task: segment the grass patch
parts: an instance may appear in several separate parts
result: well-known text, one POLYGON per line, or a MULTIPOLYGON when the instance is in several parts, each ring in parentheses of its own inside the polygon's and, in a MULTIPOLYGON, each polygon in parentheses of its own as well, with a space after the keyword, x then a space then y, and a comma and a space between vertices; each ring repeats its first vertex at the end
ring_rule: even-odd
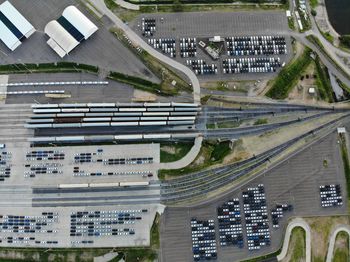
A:
POLYGON ((302 261, 303 258, 305 258, 305 246, 306 248, 305 239, 305 231, 301 227, 297 227, 292 230, 292 232, 291 239, 289 248, 288 253, 292 253, 291 254, 290 262, 297 262, 302 261), (292 243, 294 244, 292 247, 292 243))
POLYGON ((321 31, 322 34, 324 38, 328 41, 333 44, 334 40, 334 37, 329 33, 331 32, 323 32, 321 31))
POLYGON ((260 125, 267 124, 268 123, 268 119, 264 118, 262 119, 257 119, 254 123, 254 125, 260 125))
POLYGON ((242 122, 240 121, 229 121, 225 122, 222 122, 217 124, 218 128, 236 128, 240 126, 242 122))
POLYGON ((310 0, 310 6, 313 8, 317 7, 318 3, 318 0, 310 0))
POLYGON ((321 99, 326 101, 330 103, 335 101, 334 100, 333 92, 329 77, 328 70, 323 66, 321 64, 319 57, 317 56, 315 60, 316 70, 318 77, 316 81, 316 85, 320 95, 321 99))
MULTIPOLYGON (((111 31, 115 36, 141 60, 149 70, 161 80, 161 84, 157 84, 144 80, 143 83, 135 82, 135 88, 138 88, 147 91, 166 96, 171 96, 179 94, 180 91, 191 92, 193 91, 191 86, 185 81, 172 69, 155 58, 147 52, 143 50, 141 52, 137 51, 135 46, 133 46, 131 42, 129 42, 126 36, 122 30, 115 28, 111 29, 111 31), (175 86, 171 83, 175 80, 176 83, 175 86), (147 85, 146 81, 149 83, 147 85)), ((129 81, 129 75, 127 79, 129 81)))
POLYGON ((133 86, 134 88, 153 93, 164 95, 170 95, 167 93, 165 93, 161 91, 161 87, 160 85, 144 79, 116 72, 110 72, 107 78, 123 83, 133 86))
POLYGON ((289 28, 293 30, 294 31, 295 30, 295 26, 294 19, 293 17, 289 17, 288 20, 288 24, 289 28))
POLYGON ((94 66, 85 64, 81 64, 70 62, 59 62, 55 63, 51 63, 29 64, 14 64, 0 65, 0 74, 7 74, 30 73, 50 73, 71 72, 87 72, 97 74, 99 70, 98 66, 94 66))
POLYGON ((184 157, 191 149, 193 145, 193 143, 163 143, 165 144, 161 144, 160 151, 160 162, 162 163, 173 162, 178 160, 184 157))
POLYGON ((151 247, 154 249, 159 249, 160 245, 160 235, 159 231, 160 221, 160 215, 157 211, 152 227, 151 228, 150 238, 151 236, 151 247))
POLYGON ((229 146, 230 142, 228 141, 218 142, 207 140, 202 143, 202 146, 200 152, 196 158, 191 164, 186 167, 181 169, 165 170, 159 170, 158 175, 159 179, 165 179, 166 176, 173 177, 179 176, 190 173, 195 172, 207 168, 212 165, 216 164, 220 164, 223 160, 231 151, 229 146))
POLYGON ((348 199, 350 199, 350 165, 349 160, 348 153, 345 136, 342 134, 339 135, 340 141, 340 146, 342 158, 344 170, 345 175, 346 179, 346 185, 347 189, 348 199))
POLYGON ((126 262, 138 262, 142 261, 146 262, 153 262, 157 257, 157 252, 150 248, 121 248, 115 250, 111 248, 94 248, 90 249, 86 248, 79 248, 63 249, 56 248, 52 249, 42 248, 7 248, 3 247, 5 248, 0 248, 0 261, 17 262, 31 262, 38 261, 42 262, 57 261, 73 261, 78 262, 93 261, 93 257, 101 256, 111 251, 118 252, 118 256, 111 261, 118 261, 122 258, 126 258, 126 262))
POLYGON ((307 67, 311 63, 311 59, 310 55, 312 49, 306 48, 301 56, 295 60, 295 61, 283 68, 272 84, 272 86, 266 94, 269 97, 275 99, 285 99, 288 95, 291 90, 296 84, 301 74, 307 67))
POLYGON ((343 70, 343 68, 339 66, 339 64, 335 61, 334 61, 332 57, 330 57, 328 53, 325 49, 323 45, 319 39, 316 36, 312 35, 308 35, 306 38, 312 43, 320 50, 337 69, 340 72, 346 77, 349 79, 350 79, 350 77, 347 73, 347 72, 343 70))
POLYGON ((337 234, 335 248, 333 259, 333 262, 338 262, 349 261, 349 248, 348 250, 349 244, 349 238, 348 234, 342 231, 337 234), (344 246, 342 247, 337 247, 337 242, 340 241, 341 241, 344 246))

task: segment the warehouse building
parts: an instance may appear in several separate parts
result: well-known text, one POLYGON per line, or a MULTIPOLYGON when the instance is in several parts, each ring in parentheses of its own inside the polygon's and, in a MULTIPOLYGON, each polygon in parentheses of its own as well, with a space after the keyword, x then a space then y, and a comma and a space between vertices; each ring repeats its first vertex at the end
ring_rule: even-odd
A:
POLYGON ((68 6, 63 12, 62 16, 56 20, 49 22, 46 26, 44 30, 46 34, 50 37, 47 43, 61 58, 68 54, 83 41, 86 40, 98 30, 97 26, 94 24, 82 13, 74 6, 68 6))
POLYGON ((19 47, 23 41, 31 36, 35 31, 35 29, 32 24, 29 23, 10 2, 7 1, 0 5, 0 38, 3 43, 12 51, 19 47))

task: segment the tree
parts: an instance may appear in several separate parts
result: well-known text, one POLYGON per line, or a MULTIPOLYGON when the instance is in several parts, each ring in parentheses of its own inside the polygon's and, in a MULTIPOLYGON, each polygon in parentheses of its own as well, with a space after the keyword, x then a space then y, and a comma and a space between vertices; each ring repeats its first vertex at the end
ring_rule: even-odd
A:
POLYGON ((174 12, 182 12, 183 10, 183 5, 180 0, 175 0, 173 3, 173 4, 172 8, 174 12))

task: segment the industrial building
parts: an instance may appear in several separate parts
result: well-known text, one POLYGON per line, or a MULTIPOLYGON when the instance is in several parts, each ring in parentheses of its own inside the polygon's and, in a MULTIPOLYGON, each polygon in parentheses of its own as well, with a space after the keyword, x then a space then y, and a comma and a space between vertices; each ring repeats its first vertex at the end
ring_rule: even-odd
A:
POLYGON ((32 24, 30 24, 26 18, 22 16, 20 12, 8 1, 6 1, 0 5, 0 38, 5 45, 12 51, 19 47, 23 41, 31 36, 35 31, 35 29, 32 24))
POLYGON ((56 20, 50 21, 46 26, 44 30, 46 34, 50 37, 47 43, 61 58, 68 54, 83 41, 86 40, 98 30, 97 26, 93 23, 80 11, 74 6, 68 6, 63 12, 62 16, 56 20))

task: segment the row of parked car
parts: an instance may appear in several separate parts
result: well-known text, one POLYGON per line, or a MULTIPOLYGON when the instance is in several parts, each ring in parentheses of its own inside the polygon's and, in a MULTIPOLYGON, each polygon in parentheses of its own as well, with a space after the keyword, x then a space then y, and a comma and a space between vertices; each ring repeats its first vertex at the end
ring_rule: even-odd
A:
POLYGON ((150 44, 153 48, 158 49, 160 49, 163 53, 168 55, 171 57, 175 58, 176 56, 176 42, 174 38, 161 38, 157 39, 148 39, 148 44, 150 44))
POLYGON ((14 233, 23 235, 24 234, 52 233, 58 233, 54 226, 58 221, 59 216, 57 212, 43 212, 41 215, 37 216, 12 215, 0 215, 0 233, 14 233))
POLYGON ((244 246, 243 239, 242 223, 241 218, 240 203, 238 198, 226 202, 221 206, 218 207, 217 210, 219 230, 219 240, 221 246, 228 246, 232 245, 237 246, 241 248, 244 246))
POLYGON ((265 73, 276 72, 277 68, 281 67, 282 65, 279 57, 272 57, 268 58, 264 57, 266 58, 244 58, 224 59, 223 62, 223 73, 229 74, 248 73, 265 73))
POLYGON ((54 150, 45 150, 43 151, 35 151, 27 152, 26 155, 26 160, 29 161, 33 161, 38 160, 36 161, 49 160, 64 160, 65 156, 65 153, 62 151, 54 150))
POLYGON ((197 47, 196 38, 180 38, 180 43, 179 41, 180 49, 180 56, 183 58, 192 57, 196 57, 197 55, 197 47))
POLYGON ((89 237, 112 236, 121 236, 134 235, 136 231, 132 228, 126 227, 124 226, 127 225, 135 224, 136 221, 142 221, 142 214, 149 211, 146 209, 139 209, 137 210, 121 210, 99 211, 84 211, 72 212, 70 218, 70 236, 75 237, 89 237))
POLYGON ((83 170, 82 170, 78 167, 74 167, 73 172, 73 176, 81 176, 79 177, 88 176, 111 176, 130 175, 139 175, 143 177, 153 177, 153 175, 151 171, 126 171, 108 172, 87 172, 83 170))
POLYGON ((4 147, 0 149, 2 151, 0 155, 0 181, 5 181, 5 179, 10 178, 11 174, 11 167, 12 153, 7 151, 5 145, 4 147))
POLYGON ((320 192, 321 206, 324 207, 328 207, 341 206, 343 205, 343 201, 341 192, 341 188, 339 184, 335 185, 336 184, 332 184, 330 185, 321 185, 320 188, 320 192))
POLYGON ((287 47, 285 37, 281 36, 248 36, 244 37, 229 37, 225 38, 227 54, 231 56, 239 56, 260 55, 274 55, 278 54, 282 55, 287 53, 287 47))
POLYGON ((216 64, 207 64, 205 60, 200 59, 198 60, 187 60, 186 63, 189 67, 191 67, 195 74, 200 75, 205 75, 216 74, 218 73, 218 69, 216 64))
POLYGON ((270 238, 269 223, 267 209, 267 205, 266 201, 264 185, 260 184, 256 187, 249 188, 242 193, 243 199, 243 205, 246 227, 247 240, 248 250, 259 250, 263 246, 270 245, 271 241, 270 238))
POLYGON ((283 218, 285 212, 294 210, 293 209, 293 206, 290 204, 276 204, 275 208, 271 209, 272 225, 275 228, 279 228, 279 221, 282 217, 283 218))
POLYGON ((191 218, 191 224, 192 246, 193 258, 195 261, 206 260, 217 260, 217 255, 216 242, 215 231, 214 220, 198 220, 195 218, 191 218))
POLYGON ((148 37, 153 35, 156 31, 156 19, 152 18, 142 18, 141 23, 141 25, 142 35, 148 37))

